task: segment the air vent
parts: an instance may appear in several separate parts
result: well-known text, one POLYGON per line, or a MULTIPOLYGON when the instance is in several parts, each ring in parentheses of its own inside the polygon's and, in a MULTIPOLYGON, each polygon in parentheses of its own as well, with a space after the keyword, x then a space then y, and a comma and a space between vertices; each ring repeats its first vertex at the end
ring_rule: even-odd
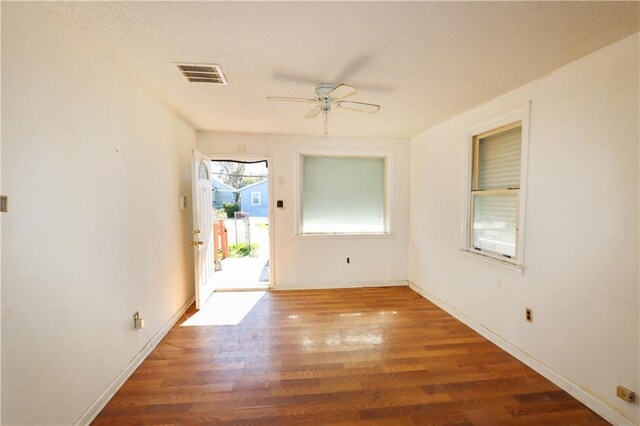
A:
POLYGON ((222 85, 228 85, 227 81, 221 69, 218 65, 202 64, 177 64, 178 68, 187 79, 189 82, 200 82, 217 84, 222 85))

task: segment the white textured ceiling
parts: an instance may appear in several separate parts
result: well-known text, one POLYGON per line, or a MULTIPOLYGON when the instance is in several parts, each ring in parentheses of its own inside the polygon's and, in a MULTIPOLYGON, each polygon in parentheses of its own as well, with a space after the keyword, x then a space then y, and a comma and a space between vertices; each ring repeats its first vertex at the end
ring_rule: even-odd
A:
POLYGON ((266 96, 310 97, 317 82, 349 83, 360 90, 351 100, 382 104, 381 112, 372 115, 340 110, 330 112, 329 135, 407 138, 463 111, 532 80, 571 61, 638 31, 638 2, 276 2, 52 2, 44 6, 120 65, 128 74, 200 130, 319 135, 322 131, 322 119, 304 120, 303 116, 313 105, 267 102, 266 96), (187 82, 175 66, 175 62, 220 64, 227 77, 229 86, 187 82))

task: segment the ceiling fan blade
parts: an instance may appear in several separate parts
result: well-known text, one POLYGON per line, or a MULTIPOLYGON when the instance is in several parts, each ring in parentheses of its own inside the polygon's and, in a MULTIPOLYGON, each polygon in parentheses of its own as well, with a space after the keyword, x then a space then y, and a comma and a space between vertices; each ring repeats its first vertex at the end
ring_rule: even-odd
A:
POLYGON ((354 77, 370 63, 375 57, 371 54, 365 54, 352 58, 344 67, 334 81, 349 81, 354 77))
POLYGON ((361 112, 372 113, 377 113, 380 109, 380 105, 373 104, 360 102, 348 101, 339 101, 335 103, 339 108, 361 112))
POLYGON ((318 101, 315 99, 300 98, 290 97, 267 97, 268 100, 278 101, 295 102, 311 103, 315 103, 318 101))
POLYGON ((344 84, 340 84, 330 92, 328 93, 328 97, 339 100, 353 95, 357 92, 355 88, 351 86, 344 84))
POLYGON ((322 110, 322 105, 317 105, 309 111, 304 117, 306 119, 311 119, 316 117, 322 110))

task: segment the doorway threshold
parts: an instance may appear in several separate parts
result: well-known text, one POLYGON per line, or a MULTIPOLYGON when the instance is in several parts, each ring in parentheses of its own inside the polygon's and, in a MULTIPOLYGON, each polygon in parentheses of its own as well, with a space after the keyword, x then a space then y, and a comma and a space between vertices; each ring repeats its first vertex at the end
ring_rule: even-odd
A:
POLYGON ((265 285, 253 285, 249 287, 228 287, 215 289, 214 292, 229 292, 258 291, 262 291, 269 290, 272 288, 267 284, 263 284, 265 285))

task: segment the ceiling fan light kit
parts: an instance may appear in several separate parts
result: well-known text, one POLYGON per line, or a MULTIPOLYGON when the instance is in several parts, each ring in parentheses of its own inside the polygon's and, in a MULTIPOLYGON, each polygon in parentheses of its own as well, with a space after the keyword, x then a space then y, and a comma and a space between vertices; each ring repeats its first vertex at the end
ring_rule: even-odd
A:
POLYGON ((324 135, 327 135, 328 119, 328 113, 333 105, 339 108, 358 112, 375 113, 380 110, 380 105, 362 102, 348 101, 344 101, 344 99, 356 94, 357 90, 350 85, 344 84, 335 85, 331 83, 321 83, 316 85, 315 92, 315 98, 276 97, 268 97, 267 99, 276 101, 295 102, 312 103, 317 104, 303 117, 306 119, 313 119, 322 112, 324 120, 324 135))

